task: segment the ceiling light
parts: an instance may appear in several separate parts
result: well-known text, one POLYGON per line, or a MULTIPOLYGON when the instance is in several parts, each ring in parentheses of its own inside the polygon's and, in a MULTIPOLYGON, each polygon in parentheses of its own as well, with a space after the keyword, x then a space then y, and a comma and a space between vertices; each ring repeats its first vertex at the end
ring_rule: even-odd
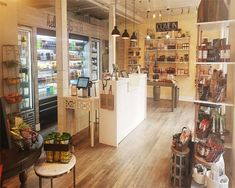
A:
POLYGON ((151 38, 149 34, 147 34, 146 39, 146 40, 150 40, 151 38))
POLYGON ((153 18, 156 18, 156 14, 153 14, 153 18))
POLYGON ((159 15, 160 18, 162 15, 160 10, 159 15))
POLYGON ((120 32, 117 27, 118 26, 114 26, 114 29, 112 31, 112 36, 116 37, 120 36, 120 32))
POLYGON ((134 42, 137 41, 137 36, 135 32, 135 0, 133 0, 133 32, 130 40, 134 42))
POLYGON ((130 39, 132 42, 136 42, 137 40, 137 36, 135 32, 133 32, 130 39))
POLYGON ((127 29, 125 29, 123 34, 122 35, 122 39, 129 39, 129 35, 127 31, 127 29))
MULTIPOLYGON (((115 24, 113 31, 112 29, 112 33, 111 33, 113 37, 117 37, 120 36, 120 32, 115 24)), ((116 0, 115 1, 115 23, 116 21, 116 0)))
POLYGON ((167 31, 165 38, 168 39, 170 38, 170 36, 168 32, 167 31))
POLYGON ((129 33, 127 32, 126 25, 126 0, 125 1, 125 29, 123 34, 122 35, 122 39, 129 39, 129 33))

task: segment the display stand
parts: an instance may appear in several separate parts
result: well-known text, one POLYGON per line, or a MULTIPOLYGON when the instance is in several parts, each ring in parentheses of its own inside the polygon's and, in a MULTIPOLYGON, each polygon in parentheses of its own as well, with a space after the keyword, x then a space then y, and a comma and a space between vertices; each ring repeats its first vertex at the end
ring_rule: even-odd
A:
POLYGON ((181 152, 176 150, 173 148, 171 148, 172 152, 171 165, 171 182, 174 188, 175 187, 186 187, 188 186, 189 170, 189 161, 190 149, 188 148, 184 151, 181 152))

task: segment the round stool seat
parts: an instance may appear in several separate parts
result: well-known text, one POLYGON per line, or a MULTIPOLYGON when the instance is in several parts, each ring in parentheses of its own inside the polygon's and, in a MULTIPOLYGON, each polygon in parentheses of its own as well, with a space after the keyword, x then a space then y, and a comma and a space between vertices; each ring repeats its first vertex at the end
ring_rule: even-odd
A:
POLYGON ((53 178, 59 176, 60 176, 69 172, 70 172, 75 165, 76 163, 76 158, 73 154, 72 157, 69 163, 64 164, 62 163, 55 163, 41 162, 37 163, 34 167, 35 173, 39 176, 45 178, 53 178))
POLYGON ((73 169, 73 187, 75 188, 76 186, 76 176, 75 172, 76 158, 73 154, 70 161, 70 162, 65 164, 63 163, 51 163, 45 162, 45 159, 40 160, 35 164, 34 169, 34 170, 36 174, 39 178, 39 188, 42 188, 42 178, 47 178, 51 179, 51 187, 53 188, 53 179, 68 173, 73 169))

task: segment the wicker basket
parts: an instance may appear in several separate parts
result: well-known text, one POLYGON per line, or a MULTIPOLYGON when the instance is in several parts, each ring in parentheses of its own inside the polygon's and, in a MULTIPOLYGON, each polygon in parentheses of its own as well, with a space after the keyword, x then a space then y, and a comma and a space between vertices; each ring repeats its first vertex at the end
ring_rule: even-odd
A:
POLYGON ((17 78, 5 78, 6 83, 9 85, 16 85, 20 83, 20 77, 15 77, 17 78))
POLYGON ((18 95, 20 94, 16 95, 11 95, 5 96, 5 100, 6 100, 8 104, 16 104, 21 102, 23 97, 21 96, 23 95, 18 95))

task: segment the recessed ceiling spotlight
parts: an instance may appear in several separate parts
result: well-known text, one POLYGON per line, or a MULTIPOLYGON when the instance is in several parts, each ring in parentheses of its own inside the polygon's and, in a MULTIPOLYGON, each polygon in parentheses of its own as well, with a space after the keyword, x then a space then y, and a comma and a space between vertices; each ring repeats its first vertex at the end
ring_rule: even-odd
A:
POLYGON ((160 18, 162 15, 160 10, 159 15, 160 18))

